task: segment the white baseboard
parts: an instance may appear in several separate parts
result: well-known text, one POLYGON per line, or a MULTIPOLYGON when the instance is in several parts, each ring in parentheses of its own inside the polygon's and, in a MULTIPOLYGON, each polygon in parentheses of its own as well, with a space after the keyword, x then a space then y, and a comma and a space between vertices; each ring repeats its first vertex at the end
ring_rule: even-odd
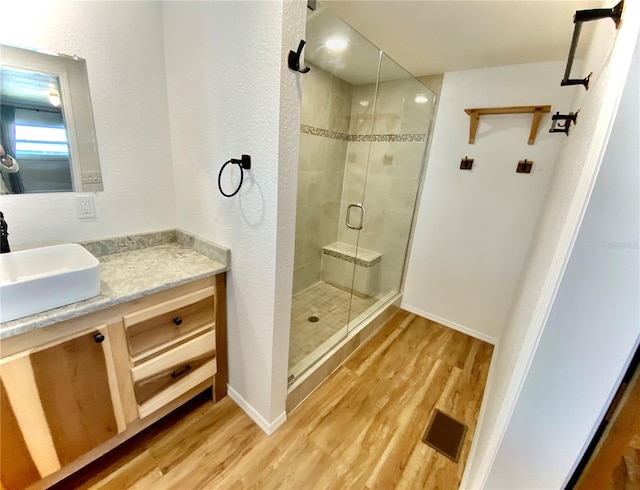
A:
POLYGON ((478 453, 477 438, 475 437, 487 428, 484 427, 486 412, 486 408, 488 404, 488 399, 492 390, 496 374, 497 356, 499 348, 499 344, 495 344, 493 351, 488 374, 484 390, 480 411, 478 417, 470 450, 465 465, 465 470, 459 488, 462 490, 472 490, 477 487, 471 482, 470 469, 477 465, 476 461, 481 459, 478 453))
POLYGON ((270 423, 261 416, 256 409, 237 392, 231 386, 227 385, 227 394, 264 432, 268 435, 272 434, 282 425, 286 422, 287 418, 286 411, 283 411, 274 421, 270 423))
POLYGON ((412 313, 445 326, 452 329, 493 345, 497 345, 498 339, 473 329, 422 310, 403 303, 401 308, 412 313))

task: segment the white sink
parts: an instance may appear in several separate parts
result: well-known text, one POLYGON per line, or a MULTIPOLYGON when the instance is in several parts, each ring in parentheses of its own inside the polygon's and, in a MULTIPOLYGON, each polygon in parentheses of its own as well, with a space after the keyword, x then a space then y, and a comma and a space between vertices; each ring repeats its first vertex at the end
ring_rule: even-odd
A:
POLYGON ((100 265, 97 259, 79 244, 64 244, 15 252, 0 254, 0 322, 5 322, 87 299, 100 294, 100 265))

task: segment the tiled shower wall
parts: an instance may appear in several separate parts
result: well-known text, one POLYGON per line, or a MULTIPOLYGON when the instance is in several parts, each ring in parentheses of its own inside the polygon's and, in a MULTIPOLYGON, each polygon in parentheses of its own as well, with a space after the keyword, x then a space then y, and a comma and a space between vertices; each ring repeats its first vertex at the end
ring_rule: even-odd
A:
MULTIPOLYGON (((347 151, 341 208, 340 223, 344 223, 347 204, 365 201, 366 215, 363 229, 358 233, 343 226, 339 226, 338 241, 358 246, 382 254, 380 296, 392 290, 399 290, 426 144, 434 113, 435 95, 414 79, 406 79, 379 83, 374 118, 374 84, 353 87, 353 95, 350 139, 347 151), (425 95, 428 100, 424 103, 418 103, 414 100, 419 93, 425 95)), ((356 274, 364 272, 356 268, 356 274)))
POLYGON ((350 121, 352 86, 348 83, 311 64, 312 70, 304 75, 301 114, 302 129, 301 133, 298 181, 293 292, 295 293, 312 285, 320 280, 322 247, 337 240, 339 215, 347 147, 347 137, 350 121))
POLYGON ((374 104, 375 84, 354 86, 314 66, 305 76, 302 101, 301 129, 294 280, 294 293, 312 285, 320 280, 322 246, 338 241, 382 253, 380 295, 399 289, 425 148, 435 102, 433 94, 413 78, 379 83, 378 101, 374 104), (345 226, 346 205, 364 202, 367 210, 365 224, 357 244, 357 233, 345 226), (414 102, 417 94, 426 94, 429 102, 421 104, 414 102))

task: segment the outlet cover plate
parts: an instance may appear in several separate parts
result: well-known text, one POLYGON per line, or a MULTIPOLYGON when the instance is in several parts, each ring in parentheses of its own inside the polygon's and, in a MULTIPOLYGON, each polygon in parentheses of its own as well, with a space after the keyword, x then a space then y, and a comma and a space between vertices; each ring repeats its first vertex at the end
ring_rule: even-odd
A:
POLYGON ((77 213, 79 219, 96 219, 95 208, 95 204, 94 199, 92 195, 81 195, 79 196, 75 196, 76 203, 77 213))

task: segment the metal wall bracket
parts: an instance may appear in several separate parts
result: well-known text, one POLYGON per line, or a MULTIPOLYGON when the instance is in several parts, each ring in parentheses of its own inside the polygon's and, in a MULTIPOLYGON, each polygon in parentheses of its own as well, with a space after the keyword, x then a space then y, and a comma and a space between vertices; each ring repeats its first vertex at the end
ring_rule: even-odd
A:
POLYGON ((576 124, 578 116, 580 111, 579 110, 574 113, 570 113, 567 115, 562 115, 557 112, 552 117, 552 126, 549 132, 552 133, 564 133, 568 136, 571 124, 576 124))
POLYGON ((611 8, 593 9, 576 11, 573 21, 575 25, 569 53, 564 75, 560 86, 583 85, 587 91, 589 88, 593 72, 583 79, 571 79, 570 74, 581 31, 582 23, 605 18, 611 18, 615 24, 617 29, 620 27, 624 8, 624 0, 621 0, 615 7, 611 8))

